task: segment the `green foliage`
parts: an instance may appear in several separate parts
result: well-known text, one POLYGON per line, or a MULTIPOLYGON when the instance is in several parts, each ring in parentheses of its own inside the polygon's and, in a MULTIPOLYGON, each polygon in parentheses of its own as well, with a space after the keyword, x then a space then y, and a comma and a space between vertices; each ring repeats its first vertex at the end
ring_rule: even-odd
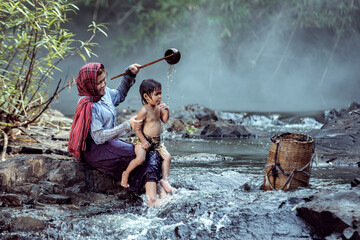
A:
POLYGON ((185 130, 188 134, 192 135, 196 133, 199 129, 192 125, 188 124, 186 124, 185 130))
POLYGON ((53 71, 59 70, 56 65, 66 58, 72 55, 79 54, 86 62, 86 58, 95 55, 91 49, 97 44, 92 42, 93 36, 99 31, 106 35, 103 29, 105 25, 93 23, 89 26, 89 31, 92 31, 92 35, 89 40, 85 41, 76 40, 74 34, 68 30, 62 27, 68 20, 67 15, 74 12, 79 9, 74 5, 66 0, 55 0, 51 1, 39 0, 6 0, 0 2, 0 123, 0 128, 9 130, 11 128, 25 126, 35 121, 46 109, 54 98, 64 89, 71 86, 72 83, 69 81, 61 87, 61 78, 58 82, 57 87, 53 94, 49 96, 49 83, 52 79, 53 71))

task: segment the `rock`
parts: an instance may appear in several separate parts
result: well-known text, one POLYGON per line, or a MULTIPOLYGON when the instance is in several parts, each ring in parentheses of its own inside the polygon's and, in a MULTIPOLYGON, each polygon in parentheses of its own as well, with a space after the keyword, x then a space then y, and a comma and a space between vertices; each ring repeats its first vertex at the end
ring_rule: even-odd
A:
POLYGON ((168 131, 177 133, 182 135, 182 137, 189 138, 245 138, 251 136, 250 132, 243 126, 230 121, 219 119, 215 112, 203 106, 199 105, 187 105, 181 110, 172 115, 171 119, 168 123, 169 127, 167 129, 168 131))
POLYGON ((193 124, 200 121, 209 121, 214 120, 212 121, 217 121, 218 119, 214 111, 204 106, 196 104, 190 104, 192 105, 187 105, 177 112, 170 118, 173 119, 179 119, 185 122, 188 122, 193 124))
POLYGON ((347 114, 347 112, 352 111, 358 109, 360 109, 360 104, 355 102, 354 102, 352 103, 351 103, 348 109, 339 109, 341 110, 332 109, 328 111, 325 111, 325 117, 324 117, 326 122, 332 121, 342 117, 345 114, 347 114))
POLYGON ((2 212, 0 212, 0 233, 4 231, 8 230, 10 225, 8 221, 2 212))
POLYGON ((56 203, 60 204, 69 203, 75 203, 93 200, 89 193, 93 192, 98 193, 107 193, 111 192, 115 193, 120 191, 120 187, 117 186, 111 177, 96 170, 89 169, 86 165, 73 160, 72 161, 59 159, 51 155, 42 154, 44 155, 19 155, 4 162, 0 162, 0 191, 6 192, 0 199, 3 205, 12 206, 17 206, 35 200, 47 203, 56 203))
POLYGON ((244 189, 244 185, 248 183, 250 179, 246 175, 238 173, 234 171, 229 171, 219 174, 209 173, 205 173, 187 181, 188 182, 184 183, 187 188, 200 190, 201 189, 206 189, 210 192, 233 191, 239 189, 244 189))
POLYGON ((186 127, 186 125, 182 120, 176 119, 174 120, 169 120, 167 124, 169 127, 166 129, 170 132, 174 132, 179 133, 184 131, 186 127))
POLYGON ((342 239, 360 239, 358 238, 360 231, 360 210, 359 206, 360 192, 360 188, 353 188, 352 191, 343 190, 338 192, 326 192, 324 191, 317 194, 311 200, 300 207, 297 208, 297 213, 317 231, 324 237, 338 233, 345 237, 342 239))
POLYGON ((46 222, 42 220, 35 218, 27 216, 19 216, 21 217, 16 217, 11 220, 10 225, 10 230, 15 232, 18 231, 29 232, 34 231, 38 231, 43 230, 46 226, 46 222))
POLYGON ((200 132, 200 136, 206 138, 245 138, 250 137, 251 134, 249 133, 245 127, 238 125, 233 124, 226 122, 215 122, 213 123, 209 123, 204 126, 201 130, 200 132))
POLYGON ((355 102, 354 102, 352 103, 351 103, 348 109, 348 111, 352 111, 358 109, 360 109, 360 104, 355 102))
POLYGON ((60 128, 68 127, 66 128, 71 127, 72 123, 72 119, 67 117, 62 113, 59 111, 55 109, 50 109, 52 108, 49 109, 44 112, 41 116, 40 124, 41 122, 43 126, 54 127, 62 127, 60 128))
POLYGON ((251 189, 251 185, 249 183, 245 183, 243 186, 244 190, 246 191, 250 191, 251 189))
POLYGON ((49 194, 47 195, 43 195, 39 196, 39 197, 38 201, 42 203, 57 204, 69 204, 71 202, 71 198, 68 196, 53 194, 49 194))
POLYGON ((354 104, 345 112, 343 112, 340 117, 331 120, 325 124, 323 126, 320 130, 311 131, 310 134, 315 140, 316 153, 320 161, 325 162, 330 162, 336 165, 358 166, 360 162, 359 158, 360 148, 360 108, 356 109, 352 109, 358 105, 354 104))
POLYGON ((174 160, 177 162, 198 163, 204 163, 219 162, 223 162, 227 159, 225 157, 217 154, 201 153, 195 153, 190 155, 184 156, 174 156, 174 160))
POLYGON ((355 178, 351 183, 351 187, 354 187, 359 186, 360 182, 360 178, 355 178))
POLYGON ((191 231, 189 230, 188 226, 182 225, 178 226, 176 226, 174 230, 175 234, 176 237, 182 239, 190 239, 192 235, 191 231))
POLYGON ((1 194, 0 197, 0 206, 4 206, 7 207, 9 206, 14 207, 21 206, 23 202, 23 199, 19 196, 15 194, 1 194))
MULTIPOLYGON (((10 155, 21 154, 56 154, 62 157, 68 159, 72 158, 71 154, 67 152, 67 145, 69 133, 69 129, 65 129, 59 130, 55 128, 42 127, 36 126, 31 126, 26 130, 29 132, 29 136, 24 135, 18 136, 15 140, 10 141, 6 152, 10 155)), ((0 150, 2 150, 2 145, 0 145, 0 150)))

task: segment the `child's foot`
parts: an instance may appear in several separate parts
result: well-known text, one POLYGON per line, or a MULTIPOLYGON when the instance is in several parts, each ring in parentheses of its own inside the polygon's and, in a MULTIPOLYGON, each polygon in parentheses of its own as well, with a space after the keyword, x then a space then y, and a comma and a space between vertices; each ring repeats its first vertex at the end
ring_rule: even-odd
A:
POLYGON ((121 182, 121 186, 125 188, 128 188, 129 187, 128 180, 128 174, 125 170, 122 174, 121 182))
POLYGON ((158 207, 162 206, 162 201, 159 199, 148 199, 147 205, 149 206, 147 207, 158 207))
POLYGON ((161 185, 159 187, 158 185, 159 191, 159 198, 162 199, 166 198, 167 197, 167 193, 161 185))
POLYGON ((167 180, 161 179, 160 182, 161 185, 167 193, 169 193, 173 192, 173 190, 171 186, 167 180))

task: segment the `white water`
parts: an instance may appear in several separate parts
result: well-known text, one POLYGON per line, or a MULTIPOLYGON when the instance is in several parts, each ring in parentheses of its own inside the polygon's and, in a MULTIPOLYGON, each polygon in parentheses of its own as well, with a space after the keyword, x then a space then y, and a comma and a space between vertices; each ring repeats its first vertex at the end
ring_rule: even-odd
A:
MULTIPOLYGON (((303 220, 296 216, 296 208, 302 204, 301 199, 324 189, 342 190, 350 188, 349 182, 360 173, 358 168, 334 168, 329 165, 317 166, 313 164, 311 174, 310 187, 290 192, 258 190, 264 181, 264 168, 270 144, 268 137, 260 138, 229 140, 179 140, 175 137, 167 139, 166 146, 174 158, 171 165, 170 179, 172 184, 177 190, 173 195, 165 200, 163 206, 154 208, 148 208, 143 201, 133 201, 119 200, 110 205, 91 205, 86 207, 72 208, 64 205, 63 210, 51 211, 47 208, 42 211, 29 209, 29 212, 35 211, 37 215, 47 217, 52 216, 52 220, 46 230, 33 236, 34 238, 51 239, 130 239, 273 239, 311 239, 311 229, 303 220), (246 182, 252 188, 246 192, 243 187, 246 182)), ((280 125, 276 123, 277 117, 263 117, 252 116, 247 123, 252 126, 257 125, 259 120, 271 130, 301 131, 306 133, 313 129, 321 127, 314 119, 306 119, 300 123, 280 125)), ((144 200, 144 194, 140 197, 144 200)))

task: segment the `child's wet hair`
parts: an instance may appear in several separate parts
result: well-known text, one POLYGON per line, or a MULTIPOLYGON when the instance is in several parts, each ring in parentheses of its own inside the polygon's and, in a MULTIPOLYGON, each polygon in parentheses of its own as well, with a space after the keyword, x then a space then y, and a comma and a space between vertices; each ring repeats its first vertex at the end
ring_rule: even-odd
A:
POLYGON ((150 97, 153 92, 158 89, 160 89, 162 88, 161 83, 156 81, 157 80, 150 79, 146 79, 144 80, 143 80, 139 88, 139 92, 140 92, 142 104, 147 104, 147 102, 145 98, 144 99, 144 94, 146 94, 150 97))

